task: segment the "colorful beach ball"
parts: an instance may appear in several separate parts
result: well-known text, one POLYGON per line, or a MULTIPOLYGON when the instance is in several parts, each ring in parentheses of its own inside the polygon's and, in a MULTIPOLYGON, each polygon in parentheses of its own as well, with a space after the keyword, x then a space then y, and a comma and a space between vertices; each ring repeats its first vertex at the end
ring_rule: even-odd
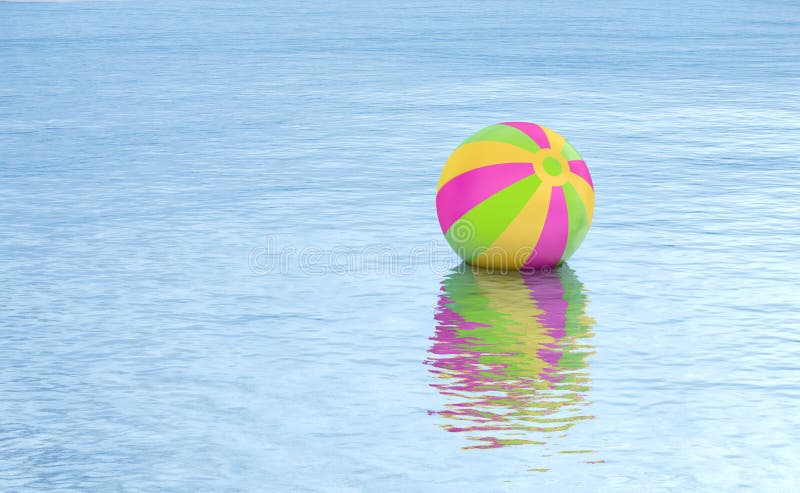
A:
POLYGON ((441 228, 448 242, 458 255, 470 264, 496 269, 515 269, 524 270, 557 266, 569 258, 577 249, 585 237, 591 224, 594 206, 594 189, 588 167, 576 150, 561 136, 548 128, 527 122, 507 122, 484 128, 468 138, 454 151, 444 166, 438 186, 436 205, 441 228))

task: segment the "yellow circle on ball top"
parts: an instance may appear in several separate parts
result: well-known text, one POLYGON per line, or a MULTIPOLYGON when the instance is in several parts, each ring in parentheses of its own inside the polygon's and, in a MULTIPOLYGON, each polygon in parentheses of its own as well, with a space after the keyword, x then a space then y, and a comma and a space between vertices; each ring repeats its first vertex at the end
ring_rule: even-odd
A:
POLYGON ((533 166, 536 174, 546 185, 553 186, 559 186, 565 183, 569 176, 569 165, 567 161, 561 154, 561 153, 551 149, 540 149, 534 156, 533 166))

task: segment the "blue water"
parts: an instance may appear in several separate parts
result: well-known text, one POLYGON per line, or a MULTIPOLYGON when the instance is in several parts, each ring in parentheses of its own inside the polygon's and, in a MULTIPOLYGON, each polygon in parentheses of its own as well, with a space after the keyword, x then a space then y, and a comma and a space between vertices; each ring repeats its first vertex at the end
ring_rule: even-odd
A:
POLYGON ((0 490, 7 491, 638 491, 800 490, 800 227, 800 5, 790 1, 692 2, 452 2, 235 2, 0 2, 0 490), (484 126, 509 119, 539 122, 565 135, 589 163, 597 190, 594 225, 582 246, 563 270, 531 279, 465 273, 438 230, 433 196, 443 162, 462 139, 484 126))

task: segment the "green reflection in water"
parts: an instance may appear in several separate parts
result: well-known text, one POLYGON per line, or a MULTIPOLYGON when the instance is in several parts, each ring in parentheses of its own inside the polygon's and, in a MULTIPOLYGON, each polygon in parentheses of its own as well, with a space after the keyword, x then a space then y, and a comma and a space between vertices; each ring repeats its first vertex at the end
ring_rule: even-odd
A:
POLYGON ((495 448, 512 445, 544 444, 554 437, 563 435, 579 421, 592 418, 585 407, 589 405, 586 395, 590 387, 586 357, 593 353, 590 343, 594 321, 584 313, 588 302, 582 283, 567 265, 550 272, 496 274, 472 270, 463 264, 445 277, 435 316, 437 326, 427 362, 438 381, 431 385, 448 398, 445 409, 431 412, 444 418, 443 427, 450 432, 464 433, 474 444, 464 448, 495 448))

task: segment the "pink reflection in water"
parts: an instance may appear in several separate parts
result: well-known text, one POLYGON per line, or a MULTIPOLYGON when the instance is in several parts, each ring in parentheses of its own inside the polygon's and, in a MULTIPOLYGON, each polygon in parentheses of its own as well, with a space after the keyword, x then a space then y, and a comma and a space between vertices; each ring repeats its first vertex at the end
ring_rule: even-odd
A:
POLYGON ((553 272, 500 275, 469 271, 452 273, 444 279, 435 317, 437 324, 427 363, 439 381, 430 385, 449 398, 445 409, 429 412, 445 419, 442 425, 449 432, 466 433, 468 438, 480 443, 466 448, 496 448, 510 445, 542 444, 556 432, 562 434, 580 420, 592 418, 584 413, 589 379, 585 359, 592 349, 585 342, 591 335, 592 320, 584 314, 587 301, 582 285, 569 268, 563 267, 553 272))

